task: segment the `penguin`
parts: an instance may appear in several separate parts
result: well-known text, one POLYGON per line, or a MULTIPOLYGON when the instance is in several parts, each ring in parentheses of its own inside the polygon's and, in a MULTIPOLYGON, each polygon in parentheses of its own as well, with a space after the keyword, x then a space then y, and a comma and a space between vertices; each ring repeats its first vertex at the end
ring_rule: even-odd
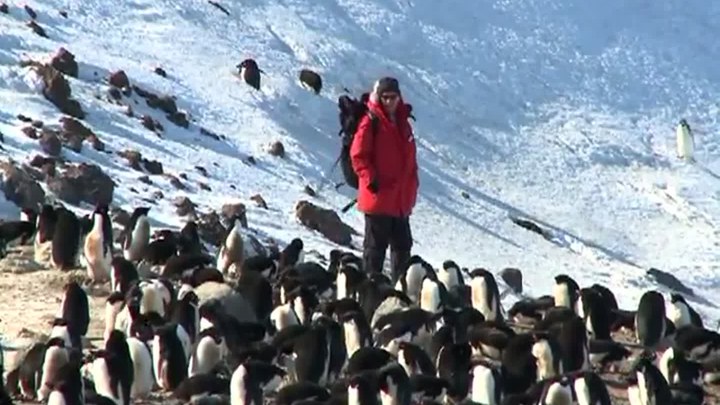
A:
POLYGON ((244 250, 243 238, 241 233, 242 225, 239 217, 235 217, 233 222, 233 226, 228 233, 223 243, 220 247, 218 254, 216 268, 223 274, 227 274, 231 267, 234 269, 233 273, 237 274, 242 267, 244 250))
POLYGON ((39 385, 37 387, 36 397, 39 401, 44 402, 50 394, 52 385, 61 378, 60 370, 69 362, 69 354, 65 344, 65 340, 59 337, 55 337, 48 340, 46 344, 42 364, 42 374, 39 385))
POLYGON ((58 378, 53 384, 52 390, 49 395, 47 401, 47 405, 61 405, 84 404, 85 400, 84 386, 80 370, 80 366, 74 362, 69 362, 62 366, 58 373, 58 378))
POLYGON ((197 337, 200 332, 200 322, 199 299, 193 288, 186 284, 180 287, 177 296, 177 300, 172 309, 171 321, 182 326, 193 344, 197 341, 197 337))
POLYGON ((340 315, 340 319, 343 330, 344 340, 347 356, 349 359, 358 350, 363 347, 372 346, 373 342, 371 330, 367 320, 361 312, 357 311, 349 311, 340 315))
POLYGON ((686 119, 681 119, 676 128, 676 145, 678 158, 691 161, 693 160, 694 150, 694 138, 693 133, 686 119))
POLYGON ((539 404, 546 405, 573 405, 573 397, 569 379, 564 376, 558 379, 549 381, 541 397, 539 404))
POLYGON ((348 382, 347 391, 347 405, 374 405, 378 404, 377 395, 378 397, 376 375, 372 372, 364 372, 351 376, 348 382))
POLYGON ((108 212, 107 206, 99 205, 93 213, 93 225, 92 229, 85 238, 83 251, 87 262, 87 268, 88 278, 96 283, 102 283, 109 280, 111 276, 111 264, 113 255, 112 248, 112 226, 108 212))
POLYGON ((248 272, 242 271, 237 281, 234 289, 242 295, 252 306, 255 312, 257 320, 267 327, 270 322, 270 316, 273 311, 273 290, 269 280, 260 273, 251 271, 248 272))
POLYGON ((390 352, 378 347, 363 347, 354 352, 352 356, 349 356, 346 368, 346 375, 352 375, 360 373, 364 371, 373 371, 395 360, 390 352))
POLYGON ((199 234, 198 226, 195 221, 189 220, 182 229, 181 229, 177 239, 178 249, 177 251, 178 255, 188 254, 191 255, 199 255, 203 253, 203 246, 199 234))
POLYGON ((511 292, 517 295, 523 295, 523 278, 522 273, 520 269, 514 268, 504 268, 500 273, 500 277, 505 283, 511 292))
POLYGON ((612 340, 605 340, 591 339, 588 343, 588 355, 592 364, 598 366, 600 370, 604 370, 608 364, 620 362, 630 357, 631 353, 626 347, 619 343, 612 340))
POLYGON ((322 80, 321 76, 317 73, 309 69, 303 69, 300 71, 299 78, 301 84, 314 91, 315 94, 319 94, 322 88, 322 80))
POLYGON ((52 240, 54 233, 54 229, 57 218, 55 209, 52 205, 46 204, 42 206, 42 207, 36 219, 36 229, 34 241, 35 249, 38 250, 41 245, 52 240))
POLYGON ((667 382, 659 370, 653 365, 651 360, 646 356, 641 356, 633 367, 632 374, 629 378, 629 385, 627 389, 629 403, 631 404, 674 404, 671 391, 667 382))
POLYGON ((153 372, 158 386, 165 391, 171 391, 177 388, 180 383, 187 378, 188 363, 187 365, 188 356, 184 347, 181 334, 185 332, 176 324, 171 323, 155 328, 152 346, 153 372))
POLYGON ((395 286, 395 289, 405 294, 414 303, 418 303, 420 299, 420 294, 423 281, 429 272, 435 272, 430 265, 418 255, 413 255, 409 260, 405 269, 399 276, 395 286))
MULTIPOLYGON (((262 362, 256 361, 248 361, 239 365, 233 372, 230 381, 230 405, 263 405, 264 392, 269 391, 276 391, 286 374, 285 371, 276 366, 262 362)), ((276 403, 281 403, 276 400, 276 403)))
POLYGON ((502 353, 509 343, 512 338, 517 335, 512 328, 503 323, 494 321, 487 321, 469 327, 467 333, 467 339, 470 344, 474 354, 481 354, 492 359, 498 360, 502 357, 502 353))
POLYGON ((412 394, 408 375, 403 367, 396 363, 391 363, 379 369, 377 378, 380 400, 380 405, 411 405, 412 394))
POLYGON ((433 277, 425 277, 422 282, 420 294, 420 308, 432 313, 440 313, 447 298, 447 292, 444 285, 440 283, 437 279, 433 279, 433 277))
POLYGON ((133 368, 133 379, 130 391, 130 398, 135 400, 145 398, 151 392, 155 385, 155 378, 153 374, 153 362, 151 349, 147 343, 136 337, 132 336, 126 339, 130 357, 133 368))
POLYGON ((500 405, 501 403, 503 381, 501 372, 499 368, 494 366, 486 361, 480 359, 473 361, 471 371, 472 375, 471 390, 471 395, 470 400, 476 403, 491 405, 500 405))
POLYGON ((0 243, 4 244, 7 247, 15 247, 21 245, 25 245, 34 238, 36 229, 36 214, 32 209, 26 208, 21 211, 21 212, 19 221, 7 221, 0 223, 0 243))
POLYGON ((471 381, 470 377, 472 364, 471 363, 471 351, 470 346, 466 343, 450 343, 440 349, 436 360, 437 370, 437 376, 448 381, 450 387, 447 394, 448 399, 452 402, 459 402, 468 396, 471 385, 471 381))
POLYGON ((256 255, 254 256, 250 256, 243 260, 239 275, 249 272, 257 272, 267 279, 272 279, 276 273, 277 269, 277 264, 272 257, 261 255, 256 255))
POLYGON ((304 245, 303 241, 299 238, 294 238, 288 246, 285 247, 280 254, 278 268, 282 271, 287 268, 291 267, 304 262, 304 245))
POLYGON ((426 351, 419 346, 409 342, 400 342, 397 357, 398 364, 403 367, 408 376, 416 374, 436 375, 435 365, 426 351))
POLYGON ((64 208, 60 208, 55 211, 57 219, 53 228, 51 255, 51 261, 54 268, 58 270, 68 270, 77 267, 81 240, 81 225, 79 220, 73 212, 64 208))
POLYGON ((127 343, 125 333, 114 329, 110 334, 105 344, 105 348, 96 359, 92 362, 91 371, 96 392, 100 395, 113 399, 117 404, 129 405, 131 400, 130 395, 134 377, 134 367, 129 348, 127 343))
POLYGON ((110 276, 111 286, 111 291, 114 291, 126 294, 132 283, 139 280, 139 273, 134 263, 121 256, 114 256, 111 262, 111 272, 110 276))
POLYGON ((251 59, 246 59, 236 66, 239 70, 239 74, 242 79, 249 85, 257 90, 260 90, 261 77, 261 73, 266 73, 261 69, 259 67, 255 60, 251 59))
POLYGON ((442 404, 446 396, 450 386, 447 380, 434 376, 436 375, 416 374, 409 377, 410 385, 412 392, 412 397, 413 403, 423 404, 432 403, 442 404))
POLYGON ((213 326, 205 329, 200 332, 194 348, 189 360, 188 371, 188 377, 192 377, 196 375, 210 373, 222 362, 225 357, 225 345, 224 340, 217 328, 213 326))
POLYGON ((564 373, 562 358, 558 344, 554 336, 550 335, 535 335, 533 344, 531 348, 531 353, 535 360, 537 372, 537 381, 545 379, 552 378, 564 373))
POLYGON ((366 280, 366 276, 362 269, 362 261, 360 258, 354 257, 347 258, 343 257, 338 265, 335 284, 336 286, 336 300, 340 300, 348 298, 357 299, 357 290, 361 283, 366 280))
POLYGON ((580 296, 580 288, 576 281, 567 275, 562 274, 555 277, 555 281, 556 283, 553 288, 553 296, 555 300, 555 306, 571 308, 582 317, 582 313, 578 311, 578 304, 580 296))
POLYGON ((700 364, 693 361, 688 360, 686 356, 682 350, 677 350, 670 346, 662 355, 658 361, 658 368, 665 379, 670 386, 679 383, 686 383, 702 385, 702 377, 701 379, 702 368, 700 364))
POLYGON ((217 395, 230 396, 230 380, 228 377, 211 374, 201 374, 186 379, 174 390, 173 397, 179 399, 185 403, 189 403, 193 398, 206 397, 217 395))
POLYGON ((607 387, 602 379, 595 372, 589 371, 585 371, 580 374, 575 376, 575 380, 573 382, 573 387, 578 405, 612 405, 612 403, 607 387))
POLYGON ((455 262, 451 260, 447 260, 442 264, 442 268, 438 270, 437 275, 438 280, 444 285, 446 290, 449 291, 458 286, 464 285, 464 281, 463 276, 459 267, 455 262))
POLYGON ((493 275, 486 269, 479 268, 474 270, 470 274, 471 279, 470 281, 472 306, 483 314, 486 320, 493 321, 502 320, 502 309, 500 301, 500 296, 497 284, 493 275))
POLYGON ((703 328, 703 323, 699 314, 689 305, 681 294, 671 293, 670 306, 668 312, 668 318, 678 329, 687 325, 692 325, 698 327, 703 328))
POLYGON ((142 259, 146 248, 150 241, 150 225, 148 219, 148 214, 151 207, 136 207, 133 211, 129 220, 124 229, 123 250, 123 257, 130 262, 135 262, 142 259))
POLYGON ((82 345, 81 338, 87 334, 90 321, 89 302, 86 292, 80 286, 77 282, 72 281, 64 285, 64 294, 57 317, 65 321, 70 342, 70 347, 78 350, 82 350, 82 345))
POLYGON ((552 325, 548 330, 549 334, 553 335, 559 349, 559 356, 561 359, 563 373, 574 372, 590 369, 588 339, 584 322, 580 317, 576 316, 573 318, 562 321, 552 325))
POLYGON ((658 291, 647 291, 641 296, 635 318, 636 341, 646 348, 655 348, 664 338, 667 330, 666 313, 664 298, 658 291))

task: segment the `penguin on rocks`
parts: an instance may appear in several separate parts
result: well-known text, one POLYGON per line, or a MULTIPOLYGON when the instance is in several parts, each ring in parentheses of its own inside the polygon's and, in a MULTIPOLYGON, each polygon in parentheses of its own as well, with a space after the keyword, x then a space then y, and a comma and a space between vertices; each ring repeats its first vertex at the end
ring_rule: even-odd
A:
POLYGON ((363 347, 368 347, 373 345, 372 333, 367 320, 361 312, 357 311, 349 311, 344 313, 340 316, 340 320, 343 330, 344 340, 347 356, 349 358, 358 350, 363 347))
POLYGON ((158 386, 165 391, 174 391, 182 381, 187 378, 188 362, 189 355, 185 348, 183 341, 187 335, 179 325, 171 323, 155 328, 152 346, 153 372, 158 386))
POLYGON ((532 353, 535 342, 535 338, 529 334, 519 334, 511 338, 502 354, 501 363, 501 369, 503 377, 503 394, 505 395, 525 393, 538 379, 538 369, 536 359, 532 353))
POLYGON ((612 340, 606 340, 590 339, 588 342, 588 355, 591 363, 599 368, 599 370, 605 370, 611 363, 619 363, 630 357, 631 353, 626 347, 619 343, 612 340))
POLYGON ((62 300, 57 318, 62 318, 65 322, 70 342, 70 346, 78 350, 82 350, 82 343, 81 338, 87 334, 90 321, 89 306, 89 301, 86 293, 77 282, 71 281, 64 286, 64 295, 62 300))
POLYGON ((501 307, 499 290, 494 275, 485 269, 480 268, 473 270, 470 274, 471 279, 470 282, 472 306, 483 314, 486 320, 493 321, 502 320, 502 307, 501 307))
POLYGON ((262 362, 254 361, 248 361, 241 364, 233 371, 230 382, 230 405, 263 405, 264 392, 273 391, 277 389, 282 381, 286 374, 283 370, 276 366, 262 362))
POLYGON ((628 399, 631 404, 674 404, 672 394, 668 384, 661 372, 652 363, 648 357, 643 355, 638 360, 633 367, 632 373, 627 380, 629 384, 627 389, 628 399))
POLYGON ((112 226, 107 206, 102 205, 97 207, 93 214, 93 226, 89 234, 85 237, 84 246, 84 256, 86 260, 87 270, 89 279, 96 283, 102 283, 109 280, 111 275, 111 264, 113 255, 112 248, 113 239, 112 234, 112 226))
POLYGON ((678 329, 684 326, 691 325, 702 328, 703 324, 702 320, 699 314, 689 305, 681 294, 673 293, 671 296, 668 314, 668 318, 678 329))
POLYGON ((136 266, 129 260, 121 256, 115 256, 110 262, 111 270, 110 278, 111 284, 111 290, 126 294, 132 283, 139 280, 139 275, 136 266))
POLYGON ((150 207, 136 207, 133 212, 123 232, 124 236, 122 247, 123 247, 123 257, 130 262, 137 262, 143 258, 146 249, 150 241, 150 224, 148 218, 150 207))
POLYGON ((471 374, 471 349, 467 343, 450 343, 442 348, 439 352, 436 360, 437 368, 437 376, 447 380, 449 384, 449 388, 447 392, 447 398, 453 402, 458 402, 465 399, 468 395, 470 391, 471 385, 470 372, 471 374))
MULTIPOLYGON (((48 396, 47 405, 61 405, 84 404, 85 400, 84 385, 80 370, 80 365, 75 362, 70 362, 62 366, 58 373, 58 379, 52 385, 52 390, 48 396)), ((11 402, 6 403, 11 405, 11 402)))
POLYGON ((230 396, 230 377, 213 374, 200 374, 193 377, 188 378, 181 383, 173 392, 173 397, 177 398, 185 403, 191 402, 193 398, 204 398, 211 397, 215 395, 230 396))
POLYGON ((64 339, 60 337, 55 337, 48 340, 46 344, 42 362, 40 383, 37 387, 36 398, 40 401, 46 401, 52 390, 51 387, 62 378, 60 373, 63 368, 70 360, 69 353, 64 339))
POLYGON ((197 342, 194 347, 189 360, 188 373, 188 377, 192 377, 196 375, 211 373, 224 359, 226 355, 226 346, 223 338, 216 327, 211 327, 205 329, 199 333, 197 342))
POLYGON ((610 334, 611 326, 611 313, 602 295, 597 290, 590 288, 583 288, 580 292, 583 309, 582 311, 589 338, 611 340, 610 334))
POLYGON ((177 296, 177 300, 172 309, 171 321, 181 326, 187 333, 192 343, 197 342, 197 337, 200 332, 200 322, 199 299, 193 288, 185 284, 180 287, 177 296))
POLYGON ((98 357, 92 362, 91 371, 96 392, 100 395, 113 399, 117 404, 129 405, 131 400, 130 395, 134 377, 134 366, 124 332, 114 330, 110 335, 105 343, 105 349, 100 352, 98 357))
POLYGON ((473 360, 471 369, 472 379, 470 391, 471 393, 470 400, 476 403, 491 405, 501 405, 503 380, 500 368, 482 359, 473 360))
POLYGON ((437 278, 434 273, 427 276, 423 279, 421 287, 419 304, 420 308, 432 313, 440 313, 444 307, 448 305, 449 303, 448 293, 445 287, 437 278))
POLYGON ((148 343, 137 337, 131 336, 126 339, 130 357, 133 368, 133 379, 130 391, 130 398, 135 399, 145 398, 151 392, 155 385, 155 377, 153 374, 153 366, 152 351, 148 343))
POLYGON ((470 344, 474 354, 481 354, 490 358, 500 360, 503 352, 511 340, 516 334, 513 329, 501 322, 487 321, 479 324, 473 325, 468 329, 467 338, 470 344))
POLYGON ((51 261, 54 268, 58 270, 68 270, 77 267, 80 249, 81 237, 82 230, 80 222, 76 215, 71 211, 64 208, 58 208, 55 212, 57 218, 53 229, 51 253, 51 261))
POLYGON ((261 77, 261 73, 264 73, 264 71, 258 67, 258 65, 256 61, 252 59, 246 59, 236 66, 239 70, 239 74, 243 81, 255 89, 260 91, 261 77))

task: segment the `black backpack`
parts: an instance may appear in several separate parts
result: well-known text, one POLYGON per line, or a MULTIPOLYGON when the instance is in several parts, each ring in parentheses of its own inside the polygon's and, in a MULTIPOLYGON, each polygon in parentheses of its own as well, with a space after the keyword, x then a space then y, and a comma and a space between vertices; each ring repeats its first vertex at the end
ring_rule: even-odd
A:
POLYGON ((342 144, 339 158, 338 158, 346 184, 354 189, 358 189, 358 177, 353 168, 350 156, 350 151, 354 137, 360 122, 365 115, 369 115, 371 122, 371 127, 373 136, 377 131, 377 127, 379 123, 378 118, 372 112, 368 110, 366 103, 370 93, 364 93, 359 100, 346 95, 340 96, 338 100, 339 114, 339 119, 341 128, 338 135, 342 137, 342 144))

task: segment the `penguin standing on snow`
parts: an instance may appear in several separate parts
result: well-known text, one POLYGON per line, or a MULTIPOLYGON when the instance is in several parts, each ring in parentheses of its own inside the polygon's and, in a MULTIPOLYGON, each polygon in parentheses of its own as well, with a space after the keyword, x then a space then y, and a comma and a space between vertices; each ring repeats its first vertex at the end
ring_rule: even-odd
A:
POLYGON ((84 245, 84 253, 87 263, 87 271, 89 279, 96 283, 101 283, 110 279, 111 273, 111 264, 113 255, 112 250, 112 226, 107 206, 101 205, 96 208, 93 214, 93 227, 86 237, 84 245))
POLYGON ((567 275, 562 274, 555 277, 555 281, 556 283, 553 288, 553 296, 555 300, 555 306, 560 307, 566 307, 571 309, 581 316, 583 316, 582 311, 582 306, 577 304, 580 300, 580 288, 576 281, 567 275))
POLYGON ((216 268, 223 274, 228 274, 229 269, 234 268, 234 274, 238 274, 242 266, 244 255, 244 244, 241 232, 242 227, 240 217, 235 217, 233 221, 233 225, 219 249, 216 268))
POLYGON ((495 321, 502 320, 500 297, 499 290, 494 276, 486 269, 479 268, 474 270, 470 273, 471 278, 470 282, 472 306, 483 314, 486 320, 491 321, 495 321))
POLYGON ((294 238, 291 242, 280 254, 278 268, 281 271, 288 267, 291 267, 304 262, 304 244, 302 240, 298 238, 294 238))
POLYGON ((266 73, 259 68, 256 61, 252 59, 246 59, 236 66, 239 70, 239 74, 242 79, 249 85, 257 90, 260 90, 261 73, 266 73))
POLYGON ((123 251, 123 257, 131 262, 135 262, 142 259, 146 248, 150 240, 150 225, 147 217, 150 207, 137 207, 134 210, 124 230, 123 251))
POLYGON ((694 153, 694 137, 690 127, 686 119, 681 119, 678 124, 676 130, 676 138, 677 154, 679 158, 692 161, 694 153))
POLYGON ((671 294, 670 307, 668 313, 668 317, 678 329, 684 326, 691 325, 701 328, 703 328, 703 323, 701 318, 697 312, 688 304, 682 295, 675 293, 671 294))

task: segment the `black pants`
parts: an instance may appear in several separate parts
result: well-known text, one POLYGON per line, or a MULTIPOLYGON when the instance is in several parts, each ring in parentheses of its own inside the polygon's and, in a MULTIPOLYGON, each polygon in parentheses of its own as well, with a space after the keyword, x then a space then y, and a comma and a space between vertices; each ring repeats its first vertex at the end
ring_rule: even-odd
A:
POLYGON ((387 247, 391 247, 391 277, 394 284, 409 260, 413 241, 408 217, 395 217, 383 215, 365 215, 365 224, 364 252, 363 256, 365 271, 369 273, 382 273, 387 247))

